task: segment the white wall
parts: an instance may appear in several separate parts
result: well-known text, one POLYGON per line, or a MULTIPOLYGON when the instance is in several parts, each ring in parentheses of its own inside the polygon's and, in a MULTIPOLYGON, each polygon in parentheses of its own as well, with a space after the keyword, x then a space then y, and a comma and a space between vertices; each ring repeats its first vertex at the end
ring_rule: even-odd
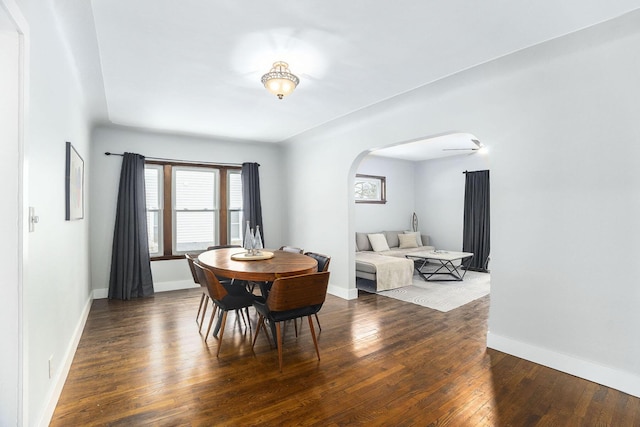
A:
POLYGON ((419 228, 422 233, 430 236, 430 244, 438 249, 447 250, 461 251, 463 242, 464 197, 465 189, 465 176, 462 171, 489 170, 489 154, 475 152, 469 155, 454 156, 420 162, 416 166, 416 184, 415 188, 416 210, 419 222, 419 228))
MULTIPOLYGON (((118 127, 98 127, 93 131, 92 158, 93 176, 91 194, 100 195, 92 198, 91 205, 92 216, 91 229, 91 258, 92 286, 96 297, 105 298, 107 294, 110 271, 111 254, 120 171, 123 157, 103 155, 107 152, 117 153, 134 152, 145 156, 193 161, 240 164, 244 162, 256 162, 260 164, 260 181, 265 243, 265 247, 278 247, 282 244, 283 204, 284 197, 281 184, 283 179, 280 155, 281 148, 275 145, 205 139, 192 136, 156 133, 118 127)), ((151 261, 155 290, 160 291, 194 286, 186 260, 151 261)))
POLYGON ((20 40, 18 29, 13 20, 0 3, 0 95, 0 148, 3 154, 3 166, 0 170, 0 198, 3 202, 3 207, 0 211, 0 235, 4 236, 0 249, 0 270, 4 273, 0 286, 1 298, 0 306, 0 340, 3 344, 3 349, 0 353, 0 425, 17 425, 21 418, 19 392, 21 384, 21 329, 22 259, 21 254, 22 212, 20 188, 22 171, 22 146, 19 123, 21 106, 20 93, 21 82, 20 73, 20 40))
POLYGON ((382 176, 386 177, 386 184, 387 204, 380 204, 354 203, 355 225, 355 230, 359 232, 377 232, 385 230, 410 230, 412 214, 414 210, 414 188, 415 184, 414 169, 414 163, 409 161, 369 155, 358 165, 358 174, 362 174, 382 176))
POLYGON ((49 2, 35 2, 24 0, 17 2, 30 29, 30 43, 27 74, 29 89, 26 101, 27 111, 25 134, 25 162, 27 166, 27 204, 34 207, 40 219, 35 232, 29 234, 25 245, 28 250, 24 260, 23 301, 24 378, 23 383, 23 425, 47 424, 52 413, 90 306, 89 281, 88 235, 89 213, 87 209, 91 195, 85 191, 85 219, 76 221, 65 221, 65 142, 70 140, 85 162, 85 185, 90 181, 89 128, 83 94, 78 83, 76 71, 59 33, 49 2))
POLYGON ((490 149, 492 197, 492 292, 489 345, 640 396, 640 341, 636 332, 640 321, 640 291, 636 279, 640 274, 640 251, 636 236, 640 235, 640 175, 635 172, 640 149, 640 121, 636 120, 640 105, 640 60, 640 13, 635 12, 617 19, 471 69, 358 112, 287 141, 287 174, 297 179, 289 182, 288 208, 294 218, 287 233, 297 236, 305 247, 317 246, 332 257, 331 291, 354 298, 354 211, 351 192, 356 165, 369 148, 460 130, 474 134, 490 149), (324 186, 313 195, 304 184, 321 180, 324 186))

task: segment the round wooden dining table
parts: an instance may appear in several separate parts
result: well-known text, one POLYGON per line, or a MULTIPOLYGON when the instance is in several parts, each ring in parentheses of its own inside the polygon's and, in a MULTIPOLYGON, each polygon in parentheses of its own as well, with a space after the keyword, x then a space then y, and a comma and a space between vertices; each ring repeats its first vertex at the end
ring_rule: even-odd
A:
POLYGON ((243 248, 223 248, 203 252, 198 257, 198 262, 207 267, 215 274, 219 276, 240 280, 260 282, 272 282, 278 277, 297 275, 317 272, 317 260, 306 255, 276 250, 265 249, 265 251, 273 252, 274 256, 270 259, 260 260, 235 260, 230 257, 233 254, 246 252, 243 248))

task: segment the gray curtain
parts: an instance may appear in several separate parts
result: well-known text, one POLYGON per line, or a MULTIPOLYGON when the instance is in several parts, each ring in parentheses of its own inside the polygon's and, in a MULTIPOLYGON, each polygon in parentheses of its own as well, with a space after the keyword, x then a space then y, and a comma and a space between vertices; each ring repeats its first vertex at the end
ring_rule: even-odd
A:
POLYGON ((109 299, 115 299, 128 300, 132 298, 150 296, 154 293, 148 244, 145 192, 144 165, 144 156, 132 153, 124 153, 120 178, 112 251, 111 270, 109 284, 109 299))
POLYGON ((241 173, 243 197, 243 202, 244 220, 250 222, 250 227, 254 229, 259 225, 263 244, 264 246, 264 232, 262 220, 261 200, 260 196, 259 163, 243 163, 241 173))
POLYGON ((463 252, 471 252, 475 254, 471 260, 464 263, 465 267, 470 270, 486 272, 490 253, 490 191, 489 170, 466 172, 464 207, 463 246, 463 252))

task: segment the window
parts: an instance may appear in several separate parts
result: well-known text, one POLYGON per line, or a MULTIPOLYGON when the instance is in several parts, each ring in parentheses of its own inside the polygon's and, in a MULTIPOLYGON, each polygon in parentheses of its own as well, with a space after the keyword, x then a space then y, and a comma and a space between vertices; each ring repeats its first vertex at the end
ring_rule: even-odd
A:
POLYGON ((242 224, 244 223, 243 210, 243 201, 241 177, 240 170, 236 171, 229 171, 228 178, 228 187, 227 191, 229 196, 228 213, 228 228, 229 244, 238 245, 243 245, 243 231, 242 224))
POLYGON ((160 191, 162 187, 162 166, 158 165, 145 165, 145 172, 146 207, 147 215, 147 225, 149 248, 150 256, 158 256, 163 253, 162 242, 161 211, 162 213, 162 192, 160 191))
POLYGON ((173 218, 173 254, 179 254, 204 250, 209 246, 216 244, 218 231, 218 194, 217 187, 219 179, 218 170, 214 169, 175 167, 172 170, 173 218))
POLYGON ((243 215, 242 208, 242 190, 240 169, 226 166, 215 166, 154 162, 148 162, 145 166, 145 175, 147 214, 150 256, 155 259, 168 259, 180 257, 185 253, 201 252, 211 245, 225 244, 242 244, 241 229, 243 215))

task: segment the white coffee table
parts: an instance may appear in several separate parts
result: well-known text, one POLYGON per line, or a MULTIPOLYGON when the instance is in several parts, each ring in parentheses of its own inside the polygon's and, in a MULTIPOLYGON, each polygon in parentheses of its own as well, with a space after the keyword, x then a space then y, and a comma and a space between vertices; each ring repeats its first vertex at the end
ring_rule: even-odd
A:
POLYGON ((444 251, 437 250, 435 251, 420 251, 407 254, 406 258, 414 260, 414 267, 416 271, 425 281, 463 281, 467 269, 463 269, 462 275, 458 269, 459 265, 452 264, 454 261, 463 260, 467 258, 472 258, 475 254, 466 252, 444 251), (427 269, 430 260, 439 262, 436 269, 427 269), (442 276, 443 275, 451 277, 443 279, 433 276, 442 276))

